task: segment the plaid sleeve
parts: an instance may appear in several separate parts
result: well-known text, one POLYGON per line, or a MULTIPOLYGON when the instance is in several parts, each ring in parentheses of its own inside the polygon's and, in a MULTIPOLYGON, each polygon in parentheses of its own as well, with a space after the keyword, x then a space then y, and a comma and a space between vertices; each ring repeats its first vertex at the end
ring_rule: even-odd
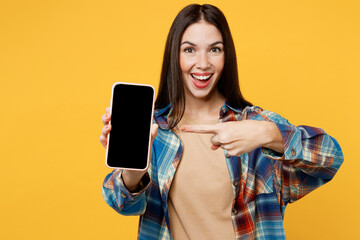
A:
POLYGON ((128 191, 123 182, 121 176, 123 170, 115 170, 107 175, 104 181, 102 191, 104 200, 107 204, 119 213, 123 215, 140 215, 144 213, 146 208, 146 201, 145 190, 149 187, 150 183, 150 178, 148 173, 146 173, 140 182, 140 186, 142 186, 138 192, 132 193, 128 191))
POLYGON ((285 203, 296 201, 315 189, 326 183, 332 179, 340 167, 344 159, 342 151, 337 141, 320 128, 305 126, 297 126, 292 125, 285 119, 279 115, 269 111, 263 111, 262 114, 264 118, 275 123, 280 131, 282 135, 284 146, 284 154, 279 154, 269 149, 263 148, 262 151, 265 156, 271 159, 275 160, 274 167, 275 174, 285 203))

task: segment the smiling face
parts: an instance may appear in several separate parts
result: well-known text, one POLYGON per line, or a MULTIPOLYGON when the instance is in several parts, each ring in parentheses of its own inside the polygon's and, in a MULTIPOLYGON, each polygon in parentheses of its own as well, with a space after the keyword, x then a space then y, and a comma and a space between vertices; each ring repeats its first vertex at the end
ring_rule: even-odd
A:
POLYGON ((189 26, 185 31, 182 37, 181 42, 179 58, 180 64, 180 68, 182 72, 182 78, 184 82, 186 99, 193 98, 206 100, 210 98, 218 91, 216 86, 221 76, 224 65, 225 58, 223 40, 222 36, 219 30, 213 25, 202 20, 201 22, 195 23, 189 26))

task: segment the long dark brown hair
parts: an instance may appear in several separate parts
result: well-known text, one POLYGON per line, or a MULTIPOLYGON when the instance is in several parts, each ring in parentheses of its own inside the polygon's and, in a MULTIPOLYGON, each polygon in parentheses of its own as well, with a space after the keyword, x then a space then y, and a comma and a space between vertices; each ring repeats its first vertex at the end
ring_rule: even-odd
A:
POLYGON ((228 104, 237 108, 244 108, 253 104, 245 100, 241 93, 239 85, 235 47, 233 41, 228 24, 224 15, 217 7, 207 4, 202 5, 192 4, 181 10, 173 22, 168 35, 165 48, 159 89, 154 108, 159 109, 167 106, 171 103, 173 107, 170 117, 169 124, 170 129, 176 126, 183 116, 185 109, 185 93, 180 66, 179 61, 179 56, 181 40, 183 34, 188 26, 203 20, 215 26, 222 34, 224 44, 225 62, 222 74, 217 85, 219 91, 225 98, 228 104))

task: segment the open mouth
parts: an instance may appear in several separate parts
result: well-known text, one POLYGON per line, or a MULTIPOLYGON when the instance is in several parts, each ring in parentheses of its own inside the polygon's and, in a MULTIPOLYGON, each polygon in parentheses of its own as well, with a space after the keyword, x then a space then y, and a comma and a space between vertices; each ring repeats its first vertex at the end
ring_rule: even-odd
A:
POLYGON ((199 75, 195 74, 191 74, 192 77, 196 80, 202 81, 206 81, 210 79, 213 74, 199 75))
POLYGON ((194 73, 190 74, 193 80, 193 84, 198 88, 204 88, 208 86, 210 82, 210 80, 213 75, 213 73, 193 74, 194 73))

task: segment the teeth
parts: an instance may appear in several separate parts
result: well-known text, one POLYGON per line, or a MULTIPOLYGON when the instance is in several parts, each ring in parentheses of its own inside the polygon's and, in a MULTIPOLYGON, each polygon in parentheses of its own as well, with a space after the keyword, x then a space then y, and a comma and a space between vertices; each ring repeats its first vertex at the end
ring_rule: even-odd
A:
POLYGON ((203 80, 201 81, 205 80, 208 80, 212 75, 211 74, 206 76, 199 76, 192 74, 192 78, 193 77, 198 80, 203 80))

